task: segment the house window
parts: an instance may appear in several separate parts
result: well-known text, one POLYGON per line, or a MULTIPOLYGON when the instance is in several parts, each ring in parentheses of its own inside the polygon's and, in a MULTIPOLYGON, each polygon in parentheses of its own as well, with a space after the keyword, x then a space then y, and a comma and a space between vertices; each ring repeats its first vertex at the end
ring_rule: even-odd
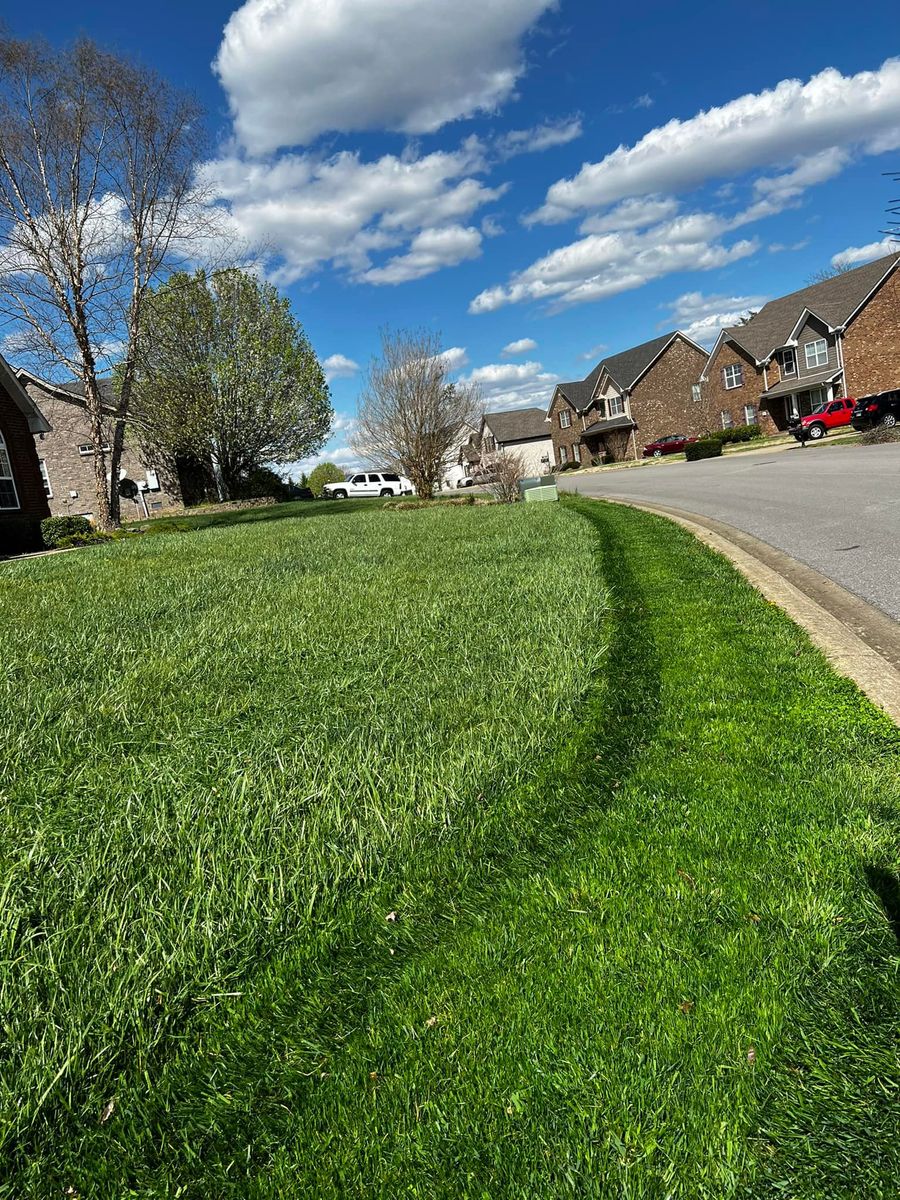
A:
POLYGON ((725 409, 720 412, 721 429, 726 430, 733 426, 733 419, 731 413, 725 409))
POLYGON ((701 401, 701 385, 697 383, 692 385, 691 390, 691 400, 696 403, 701 401))
MULTIPOLYGON (((94 445, 91 443, 86 443, 79 445, 78 450, 79 454, 85 457, 94 455, 94 445)), ((101 448, 103 453, 110 453, 110 444, 104 443, 101 448)))
POLYGON ((49 499, 53 499, 53 494, 45 461, 43 460, 39 460, 39 464, 40 472, 46 497, 49 499))
POLYGON ((559 460, 562 465, 568 462, 568 447, 564 445, 559 447, 559 460))
POLYGON ((19 505, 11 463, 3 433, 0 431, 0 509, 18 509, 19 505))
POLYGON ((495 441, 494 437, 490 435, 486 435, 483 440, 483 446, 485 453, 490 454, 494 452, 495 448, 495 441))
POLYGON ((797 363, 795 350, 791 348, 780 351, 780 361, 782 377, 796 376, 797 372, 797 363))
POLYGON ((744 423, 748 425, 755 424, 757 421, 758 415, 757 408, 752 405, 744 405, 744 423))
POLYGON ((826 339, 820 338, 806 344, 804 348, 807 369, 813 369, 828 366, 828 349, 826 339))
POLYGON ((625 402, 621 396, 610 397, 608 404, 608 411, 610 417, 621 415, 625 413, 625 402))
POLYGON ((568 429, 571 425, 571 413, 566 409, 559 412, 559 425, 561 429, 568 429))
POLYGON ((736 389, 743 385, 743 368, 741 363, 737 363, 728 365, 723 368, 724 387, 728 390, 736 389))

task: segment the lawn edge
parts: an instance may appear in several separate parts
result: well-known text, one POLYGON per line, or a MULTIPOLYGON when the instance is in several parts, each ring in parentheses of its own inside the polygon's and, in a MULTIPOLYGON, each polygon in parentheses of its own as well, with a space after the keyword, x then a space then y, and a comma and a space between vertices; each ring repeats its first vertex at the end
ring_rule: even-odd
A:
POLYGON ((604 500, 664 517, 689 531, 703 544, 724 556, 766 599, 775 604, 801 626, 837 672, 853 681, 868 697, 900 726, 900 625, 857 596, 802 563, 746 533, 721 522, 676 508, 609 496, 604 500))

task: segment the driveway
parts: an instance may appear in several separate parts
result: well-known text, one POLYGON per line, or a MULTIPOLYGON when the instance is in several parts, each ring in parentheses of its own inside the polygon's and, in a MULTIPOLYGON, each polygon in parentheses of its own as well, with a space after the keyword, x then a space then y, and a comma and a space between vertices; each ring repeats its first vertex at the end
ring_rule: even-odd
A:
POLYGON ((803 449, 798 446, 776 453, 759 451, 692 463, 680 462, 557 478, 560 488, 587 496, 621 498, 666 505, 725 522, 798 559, 900 621, 900 445, 831 447, 828 443, 803 449))

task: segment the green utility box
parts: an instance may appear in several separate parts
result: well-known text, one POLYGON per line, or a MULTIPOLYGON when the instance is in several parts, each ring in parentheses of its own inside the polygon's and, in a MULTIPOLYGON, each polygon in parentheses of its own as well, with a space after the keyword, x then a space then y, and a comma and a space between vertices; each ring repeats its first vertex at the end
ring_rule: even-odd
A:
POLYGON ((524 493, 524 498, 526 502, 556 501, 558 498, 558 493, 555 484, 528 488, 524 493))

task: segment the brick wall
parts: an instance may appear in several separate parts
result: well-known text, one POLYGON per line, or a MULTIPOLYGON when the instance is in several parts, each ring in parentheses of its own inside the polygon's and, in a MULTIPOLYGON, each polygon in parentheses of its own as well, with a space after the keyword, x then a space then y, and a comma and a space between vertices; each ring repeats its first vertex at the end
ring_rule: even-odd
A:
POLYGON ((692 401, 692 385, 698 381, 706 360, 706 355, 681 337, 677 337, 633 389, 630 398, 631 417, 639 427, 636 436, 639 456, 643 446, 663 436, 674 434, 696 435, 707 431, 710 419, 702 402, 692 401))
MULTIPOLYGON (((96 504, 96 492, 93 454, 80 455, 79 446, 91 443, 90 422, 85 408, 28 382, 27 391, 53 428, 51 432, 36 438, 37 456, 44 461, 52 494, 49 503, 53 515, 80 514, 93 514, 96 504)), ((120 461, 127 477, 137 482, 147 478, 148 465, 126 444, 120 461)), ((148 509, 155 511, 179 504, 179 498, 164 486, 164 480, 160 478, 161 489, 145 493, 148 509)), ((122 520, 136 519, 144 515, 142 503, 121 498, 122 520)), ((106 436, 107 443, 111 444, 114 424, 109 420, 106 436)))
MULTIPOLYGON (((568 461, 580 462, 580 438, 584 428, 582 418, 570 403, 557 391, 550 412, 550 428, 553 445, 553 455, 556 466, 563 464, 559 449, 564 445, 568 451, 568 461), (571 419, 570 427, 564 429, 560 427, 559 416, 563 412, 569 412, 571 419)), ((584 460, 589 463, 589 456, 584 460)))
POLYGON ((41 549, 40 522, 50 514, 40 474, 34 439, 28 427, 27 419, 6 391, 0 388, 0 427, 11 463, 19 507, 13 510, 0 509, 0 554, 41 549))
MULTIPOLYGON (((715 357, 710 363, 707 372, 708 379, 701 384, 700 418, 705 424, 705 428, 696 432, 715 431, 721 429, 721 411, 728 411, 734 425, 745 424, 744 407, 750 405, 757 409, 758 420, 764 434, 771 435, 778 432, 778 426, 760 398, 767 387, 762 369, 756 367, 752 358, 731 342, 723 341, 715 357), (740 388, 727 389, 724 382, 723 371, 725 367, 739 362, 743 368, 743 384, 740 388)), ((773 387, 778 378, 777 370, 773 373, 770 366, 768 386, 773 387)), ((783 410, 782 400, 775 400, 779 413, 783 410)))
POLYGON ((847 329, 843 339, 843 349, 846 395, 859 396, 900 387, 900 268, 895 270, 847 329))

